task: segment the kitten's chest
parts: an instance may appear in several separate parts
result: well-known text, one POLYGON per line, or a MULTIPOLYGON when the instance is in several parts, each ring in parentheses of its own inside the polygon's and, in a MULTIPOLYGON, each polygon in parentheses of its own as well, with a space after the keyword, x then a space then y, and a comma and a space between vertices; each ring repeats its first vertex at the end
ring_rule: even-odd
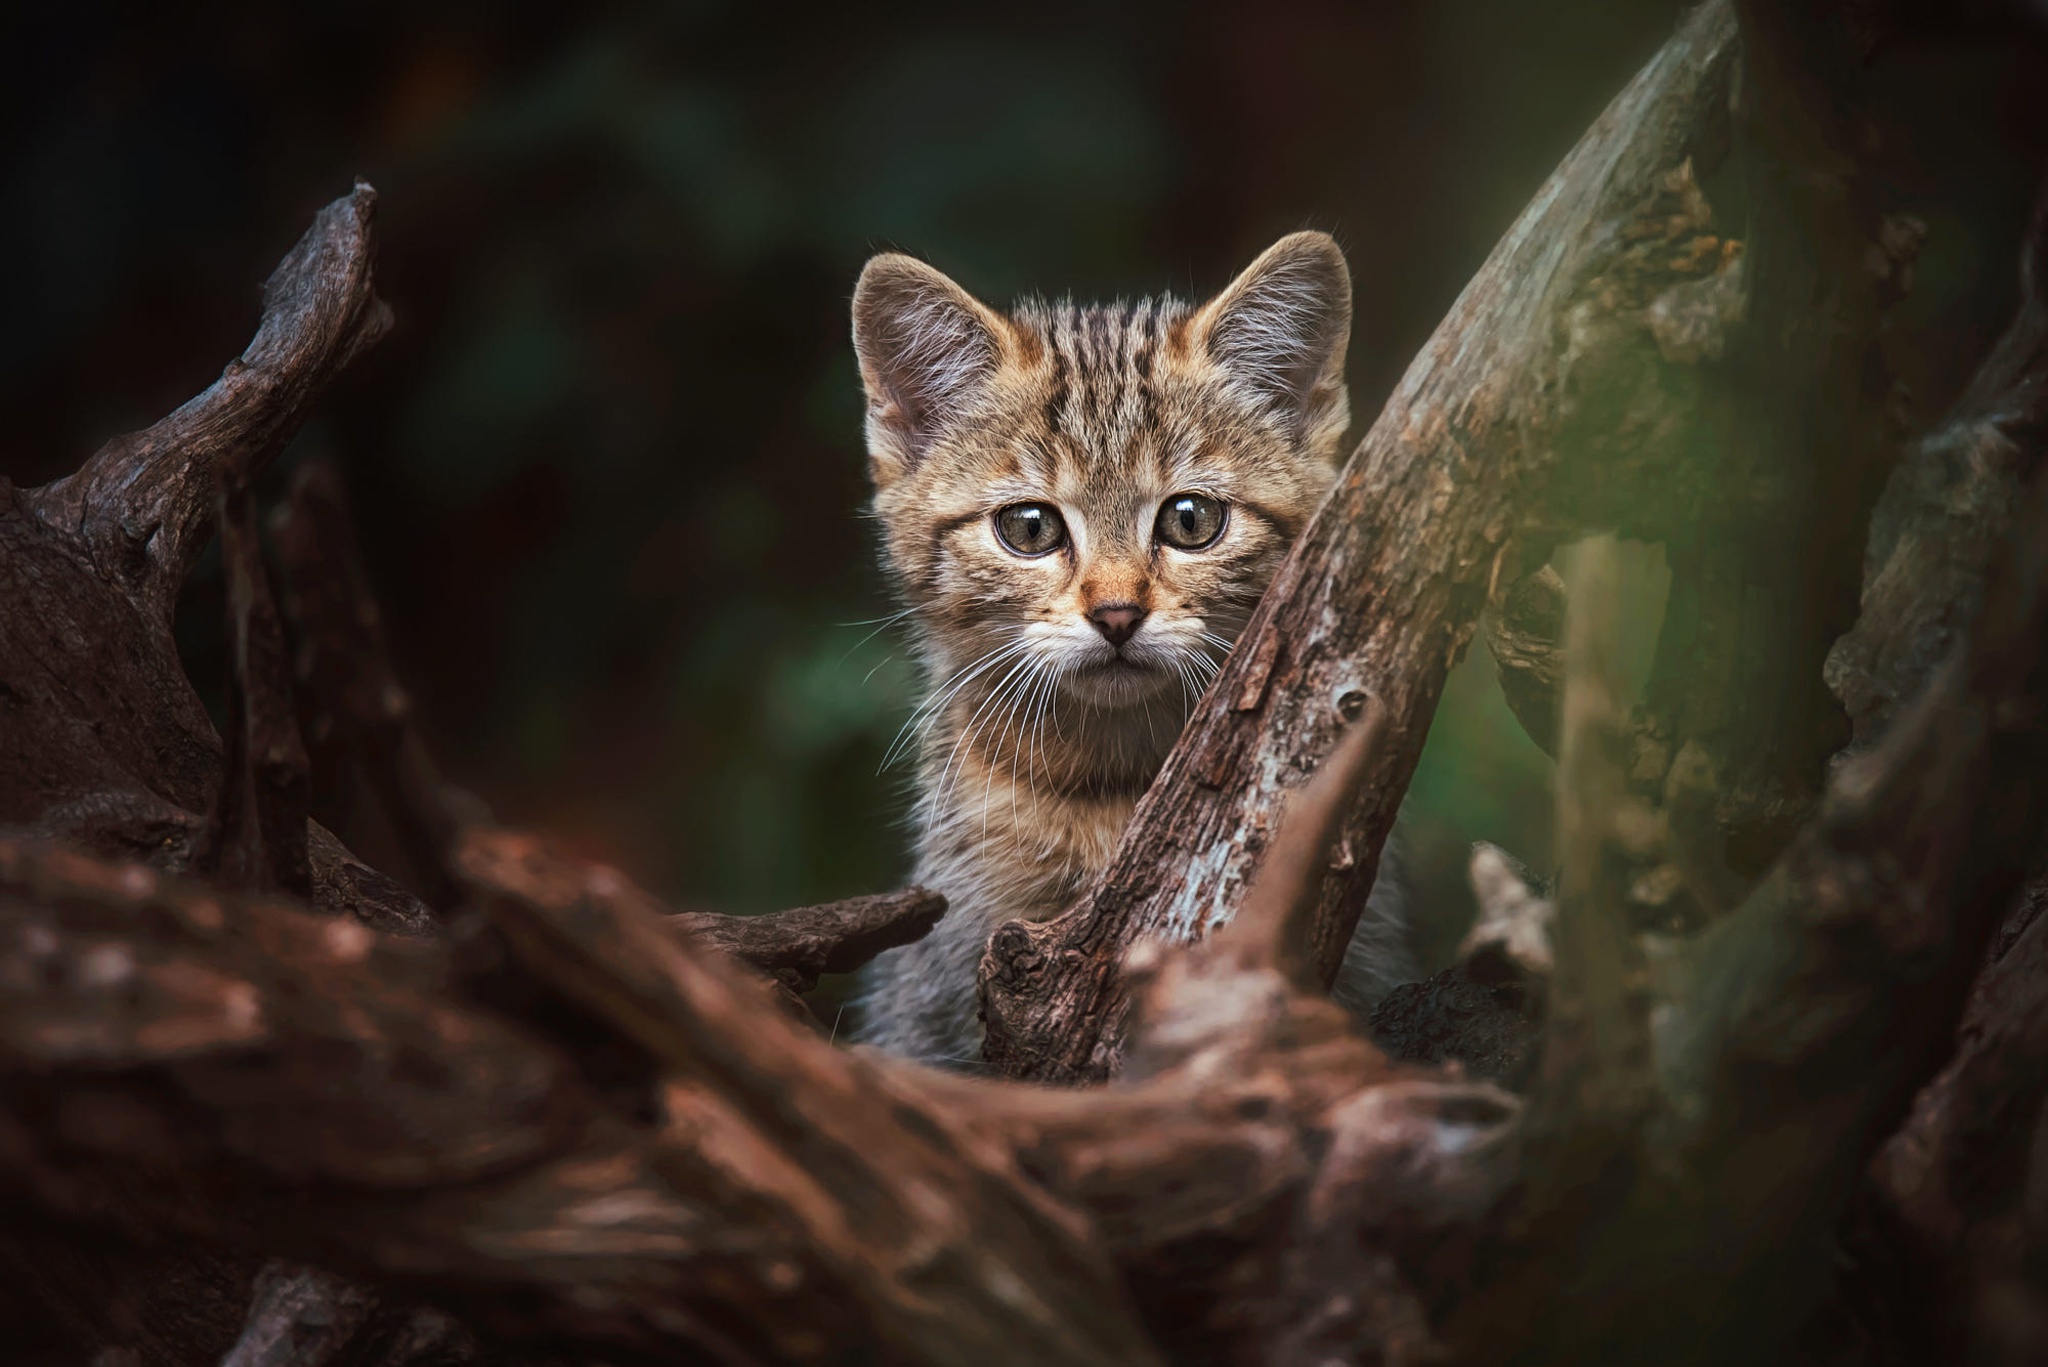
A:
POLYGON ((957 899, 970 888, 997 918, 1043 919, 1061 911, 1111 859, 1136 801, 1136 794, 1061 796, 997 776, 974 789, 964 785, 951 802, 935 807, 936 819, 926 829, 923 854, 928 877, 943 891, 950 883, 961 891, 947 893, 957 899))

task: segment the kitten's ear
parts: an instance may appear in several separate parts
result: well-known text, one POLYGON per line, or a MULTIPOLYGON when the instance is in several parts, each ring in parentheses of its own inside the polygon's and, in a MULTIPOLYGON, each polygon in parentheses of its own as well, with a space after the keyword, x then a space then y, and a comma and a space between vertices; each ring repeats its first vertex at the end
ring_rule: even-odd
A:
POLYGON ((887 253, 872 257, 861 274, 852 302, 853 338, 868 402, 867 433, 871 473, 877 487, 883 489, 914 467, 940 433, 972 403, 995 373, 1005 322, 937 269, 903 254, 887 253))
POLYGON ((1282 238, 1252 263, 1229 287, 1198 310, 1193 333, 1219 368, 1249 388, 1289 423, 1293 435, 1311 452, 1330 460, 1350 418, 1344 372, 1352 315, 1350 276, 1342 251, 1329 234, 1306 230, 1282 238))

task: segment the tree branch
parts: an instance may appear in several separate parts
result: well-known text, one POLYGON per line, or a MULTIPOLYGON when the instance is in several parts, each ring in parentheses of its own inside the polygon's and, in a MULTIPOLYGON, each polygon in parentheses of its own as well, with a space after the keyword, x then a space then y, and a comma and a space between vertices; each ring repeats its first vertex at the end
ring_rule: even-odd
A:
POLYGON ((313 886, 308 850, 310 781, 307 757, 298 729, 284 641, 255 524, 253 497, 246 487, 221 490, 219 522, 227 581, 230 655, 224 777, 192 857, 193 869, 248 892, 279 891, 309 898, 313 886))
POLYGON ((1235 954, 1244 966, 1276 968, 1297 990, 1314 990, 1322 986, 1313 956, 1316 909, 1323 871, 1331 860, 1343 819, 1371 766, 1386 731, 1386 712, 1377 702, 1366 700, 1362 714, 1342 735, 1306 784, 1289 799, 1278 831, 1233 919, 1216 937, 1217 952, 1235 954))
POLYGON ((446 912, 458 894, 449 865, 464 825, 481 814, 479 805, 447 787, 418 733, 412 701, 391 663, 380 611, 362 560, 349 506, 338 472, 326 462, 308 462, 296 473, 285 504, 272 516, 272 528, 289 589, 288 606, 299 636, 295 673, 308 701, 309 727, 316 736, 347 749, 359 762, 430 905, 446 912))
POLYGON ((915 941, 928 932, 948 908, 944 896, 917 886, 903 891, 871 895, 751 917, 704 912, 677 913, 670 924, 765 973, 799 996, 813 990, 821 974, 851 972, 884 950, 915 941))
POLYGON ((114 439, 74 474, 29 494, 33 508, 44 521, 77 534, 103 573, 121 582, 158 621, 168 624, 186 574, 212 532, 216 489, 249 483, 281 452, 341 369, 388 331, 392 314, 373 291, 375 190, 360 181, 350 195, 327 205, 264 286, 264 315, 251 345, 209 389, 148 430, 114 439))
POLYGON ((1650 1097, 1651 1054, 1647 1015, 1647 984, 1642 956, 1625 920, 1613 830, 1627 800, 1619 670, 1620 570, 1615 539, 1601 535, 1571 547, 1561 742, 1557 780, 1559 881, 1552 932, 1553 962, 1547 1005, 1546 1036, 1535 1121, 1565 1148, 1594 1150, 1535 1180, 1561 1180, 1552 1196, 1564 1202, 1608 1160, 1614 1142, 1632 1143, 1650 1097))
POLYGON ((1546 564, 1511 588, 1496 613, 1485 621, 1485 638, 1506 703, 1530 739, 1549 756, 1556 757, 1563 669, 1564 585, 1556 571, 1546 564))
POLYGON ((1981 603, 1987 563, 2011 522, 2020 492, 2033 477, 2048 445, 2048 231, 2048 180, 2044 180, 2037 197, 2019 270, 2021 308, 1954 406, 1934 430, 1912 445, 1890 478, 1872 516, 1860 616, 1827 657, 1826 679, 1855 721, 1858 744, 1868 745, 1924 687, 1950 653, 1981 603))
POLYGON ((887 1360, 936 1363, 1151 1362, 1114 1279, 1067 1210, 1019 1183, 1003 1159, 942 1115, 907 1120, 885 1076, 769 1010, 762 988, 716 957, 689 956, 654 904, 615 875, 564 863, 511 836, 474 835, 464 865, 513 957, 493 957, 477 942, 460 974, 443 944, 380 937, 362 927, 28 844, 0 842, 0 1105, 9 1160, 0 1193, 9 1206, 143 1236, 241 1241, 367 1278, 398 1275, 496 1338, 544 1337, 616 1361, 708 1352, 785 1361, 837 1361, 846 1342, 873 1344, 887 1360), (560 1002, 543 1011, 529 989, 518 1025, 448 991, 462 977, 489 999, 510 971, 560 1002), (593 1029, 643 1053, 653 1067, 591 1075, 593 1029), (154 1173, 145 1190, 122 1189, 136 1163, 154 1173))

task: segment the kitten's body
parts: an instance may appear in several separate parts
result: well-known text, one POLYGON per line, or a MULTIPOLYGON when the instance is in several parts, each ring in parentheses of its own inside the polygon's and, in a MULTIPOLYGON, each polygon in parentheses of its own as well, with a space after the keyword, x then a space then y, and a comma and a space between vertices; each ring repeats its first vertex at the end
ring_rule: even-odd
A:
MULTIPOLYGON (((1028 304, 1006 317, 987 309, 929 267, 897 255, 872 261, 855 299, 856 341, 870 398, 869 445, 888 563, 908 604, 932 690, 921 710, 917 880, 946 894, 952 909, 926 940, 879 957, 866 976, 861 1036, 896 1053, 968 1064, 980 1057, 975 973, 989 933, 1006 919, 1042 919, 1062 911, 1109 860, 1131 811, 1176 739, 1188 710, 1327 486, 1347 416, 1341 368, 1349 327, 1349 282, 1334 244, 1320 234, 1298 234, 1276 246, 1219 298, 1197 309, 1167 299, 1095 308, 1028 304), (1006 526, 1028 535, 1057 524, 1059 543, 1021 554, 1006 526), (1185 546, 1215 522, 1209 542, 1185 546)), ((1339 994, 1359 1006, 1410 975, 1396 907, 1377 894, 1363 919, 1339 994)))

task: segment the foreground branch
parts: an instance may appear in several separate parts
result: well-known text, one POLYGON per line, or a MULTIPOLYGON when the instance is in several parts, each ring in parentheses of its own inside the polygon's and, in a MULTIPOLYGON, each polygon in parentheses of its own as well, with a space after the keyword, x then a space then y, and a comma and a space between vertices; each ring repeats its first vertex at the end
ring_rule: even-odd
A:
POLYGON ((619 1361, 731 1352, 777 1361, 835 1361, 844 1342, 874 1343, 893 1362, 1148 1362, 1112 1277, 1060 1208, 1020 1187, 992 1153, 936 1114, 907 1126, 879 1074, 769 1010, 764 992, 715 958, 692 960, 649 900, 618 878, 554 860, 527 841, 478 836, 467 866, 512 957, 472 950, 477 993, 523 1004, 520 1024, 451 995, 449 951, 264 901, 236 899, 133 868, 113 879, 95 862, 36 845, 0 844, 0 973, 12 986, 0 1003, 0 1131, 14 1157, 0 1176, 0 1196, 20 1219, 61 1219, 136 1238, 172 1233, 208 1244, 253 1239, 264 1249, 368 1277, 401 1276, 497 1339, 542 1337, 619 1361), (122 1191, 136 1163, 156 1174, 146 1190, 122 1191), (536 1033, 552 996, 557 1043, 536 1033))
MULTIPOLYGON (((714 957, 692 957, 652 901, 615 874, 558 858, 525 837, 477 831, 465 841, 464 875, 491 928, 451 959, 448 949, 27 844, 0 844, 0 978, 19 986, 0 1002, 0 1131, 18 1160, 0 1172, 0 1200, 16 1222, 68 1221, 118 1241, 171 1233, 209 1245, 241 1243, 404 1285, 447 1306, 494 1341, 544 1339, 618 1361, 706 1352, 795 1362, 840 1360, 848 1343, 872 1345, 887 1361, 1143 1362, 1155 1359, 1118 1287, 1178 1283, 1183 1294, 1147 1306, 1146 1327, 1187 1361, 1324 1362, 1337 1344, 1378 1343, 1391 1362, 1416 1360, 1431 1332, 1395 1256, 1403 1238, 1465 1234, 1510 1173, 1512 1101, 1489 1088, 1390 1074, 1330 1003, 1294 992, 1274 966, 1223 951, 1167 968, 1148 991, 1145 1086, 1115 1095, 988 1085, 847 1056, 769 1010, 762 992, 714 957), (1275 1220, 1300 1254, 1269 1264, 1275 1220), (155 1174, 146 1190, 122 1189, 136 1163, 155 1174)), ((318 1286, 290 1277, 267 1284, 277 1315, 318 1286)))

